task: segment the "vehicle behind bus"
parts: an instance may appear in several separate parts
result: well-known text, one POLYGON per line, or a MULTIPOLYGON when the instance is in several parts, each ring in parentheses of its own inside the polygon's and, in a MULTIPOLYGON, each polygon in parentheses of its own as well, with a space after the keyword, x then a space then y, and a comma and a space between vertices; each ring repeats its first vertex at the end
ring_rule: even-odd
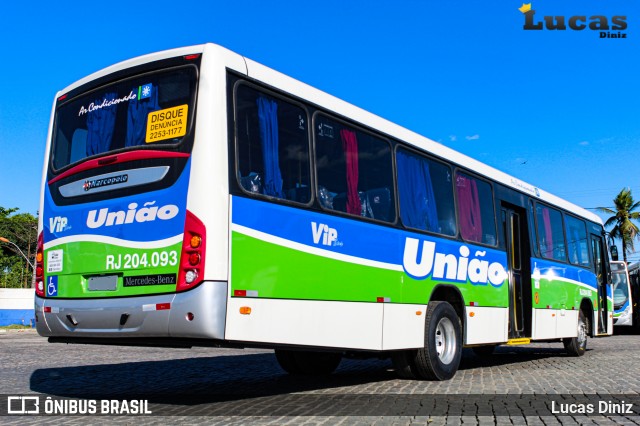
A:
POLYGON ((626 263, 622 261, 611 261, 611 265, 613 289, 613 305, 614 309, 613 314, 614 326, 633 326, 633 308, 631 283, 626 263))

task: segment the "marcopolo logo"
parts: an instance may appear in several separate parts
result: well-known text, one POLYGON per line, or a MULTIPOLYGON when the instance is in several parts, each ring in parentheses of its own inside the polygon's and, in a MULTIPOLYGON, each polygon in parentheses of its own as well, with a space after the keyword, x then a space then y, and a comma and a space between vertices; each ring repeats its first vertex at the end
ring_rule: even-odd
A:
POLYGON ((459 254, 447 253, 436 251, 436 243, 432 241, 422 241, 422 247, 420 247, 421 240, 406 237, 403 258, 403 266, 406 273, 416 279, 424 279, 430 275, 435 279, 442 279, 460 282, 485 285, 489 283, 496 287, 501 286, 507 278, 507 273, 504 266, 499 262, 494 262, 484 259, 487 255, 487 251, 476 251, 473 257, 470 257, 470 248, 462 244, 459 248, 459 254))
POLYGON ((105 178, 89 180, 85 180, 83 187, 84 191, 88 191, 92 189, 106 186, 119 184, 122 183, 126 183, 128 180, 128 174, 123 174, 121 175, 113 176, 105 178))
POLYGON ((524 4, 519 9, 524 15, 525 20, 523 30, 565 30, 582 31, 586 30, 598 32, 600 38, 627 38, 627 34, 624 32, 627 28, 627 17, 623 15, 617 15, 609 17, 604 15, 546 16, 541 19, 536 18, 536 12, 532 7, 532 3, 524 4))
POLYGON ((178 215, 179 209, 176 205, 170 204, 159 207, 155 205, 156 201, 153 201, 144 203, 142 208, 138 209, 138 203, 129 203, 127 212, 126 210, 109 211, 109 208, 103 208, 99 210, 91 210, 88 214, 86 224, 89 228, 98 228, 104 226, 111 226, 115 225, 150 222, 157 219, 164 220, 170 220, 178 215))

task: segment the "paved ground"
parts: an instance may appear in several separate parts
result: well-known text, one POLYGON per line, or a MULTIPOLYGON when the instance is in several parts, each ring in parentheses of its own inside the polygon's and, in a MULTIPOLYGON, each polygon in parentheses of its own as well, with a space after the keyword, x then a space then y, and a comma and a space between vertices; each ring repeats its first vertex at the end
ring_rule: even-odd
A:
POLYGON ((388 360, 344 360, 335 374, 327 378, 290 377, 281 371, 271 351, 199 348, 189 349, 146 348, 51 344, 32 331, 0 333, 0 415, 7 413, 7 396, 36 395, 43 407, 47 396, 72 400, 123 400, 146 399, 154 415, 134 416, 40 416, 0 416, 0 424, 100 424, 106 421, 119 424, 363 424, 472 424, 488 425, 640 424, 640 336, 630 335, 589 340, 589 352, 579 359, 566 356, 560 343, 538 344, 513 348, 501 347, 491 359, 480 359, 465 349, 460 369, 454 379, 444 382, 428 382, 396 379, 388 360), (565 414, 568 409, 593 406, 594 414, 565 414), (622 402, 633 404, 633 414, 611 414, 611 408, 627 408, 622 402), (607 413, 597 413, 606 407, 607 413))

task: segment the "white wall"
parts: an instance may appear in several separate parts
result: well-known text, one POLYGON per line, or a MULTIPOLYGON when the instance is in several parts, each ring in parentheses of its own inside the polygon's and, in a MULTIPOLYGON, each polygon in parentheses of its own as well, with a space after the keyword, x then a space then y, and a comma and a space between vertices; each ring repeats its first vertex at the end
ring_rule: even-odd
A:
POLYGON ((22 289, 0 288, 0 309, 34 309, 34 289, 22 289))

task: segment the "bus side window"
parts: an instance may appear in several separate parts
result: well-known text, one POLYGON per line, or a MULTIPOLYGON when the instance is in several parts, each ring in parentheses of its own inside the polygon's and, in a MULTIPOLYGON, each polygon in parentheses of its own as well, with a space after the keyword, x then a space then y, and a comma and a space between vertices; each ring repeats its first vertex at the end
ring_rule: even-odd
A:
POLYGON ((305 109, 269 94, 263 93, 245 84, 239 84, 236 93, 236 121, 237 159, 237 174, 240 185, 245 191, 305 204, 311 202, 309 147, 307 127, 307 115, 305 109))
POLYGON ((586 225, 582 220, 574 218, 570 216, 565 216, 565 220, 567 244, 569 261, 573 264, 587 267, 590 265, 587 236, 586 225))
POLYGON ((352 215, 371 218, 393 223, 396 219, 393 189, 393 180, 391 148, 387 141, 323 115, 317 115, 314 124, 316 144, 315 149, 318 184, 318 200, 323 208, 346 213, 352 215))
POLYGON ((487 182, 477 179, 461 172, 456 172, 456 197, 460 231, 462 238, 467 241, 495 245, 497 241, 496 235, 494 203, 491 187, 487 182))
POLYGON ((404 226, 446 235, 453 236, 457 234, 451 170, 449 166, 423 157, 399 148, 396 155, 397 165, 397 177, 400 207, 400 216, 404 226))
POLYGON ((536 204, 536 210, 539 244, 540 250, 542 257, 553 260, 566 261, 566 254, 562 218, 561 213, 557 210, 538 204, 536 204))

